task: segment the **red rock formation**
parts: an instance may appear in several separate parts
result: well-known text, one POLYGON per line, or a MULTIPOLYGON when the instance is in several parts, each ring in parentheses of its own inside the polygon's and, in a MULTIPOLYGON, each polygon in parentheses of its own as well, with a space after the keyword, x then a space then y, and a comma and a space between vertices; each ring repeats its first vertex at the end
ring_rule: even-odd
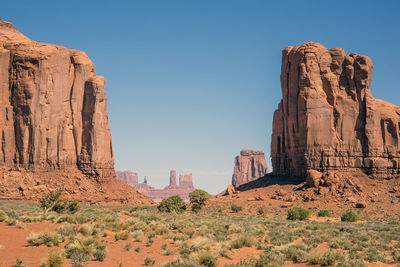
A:
POLYGON ((234 168, 234 172, 232 178, 232 184, 235 188, 241 185, 257 179, 267 174, 268 170, 265 158, 263 151, 251 150, 247 150, 243 149, 245 150, 241 150, 240 155, 235 158, 234 168))
MULTIPOLYGON (((107 102, 104 85, 105 81, 104 77, 97 76, 93 64, 84 52, 69 49, 55 45, 34 42, 29 39, 19 32, 11 23, 0 20, 0 103, 0 135, 1 139, 0 160, 0 165, 7 167, 16 168, 37 172, 45 172, 54 171, 54 180, 60 174, 59 170, 72 169, 79 169, 81 173, 93 177, 96 183, 109 183, 110 188, 126 185, 115 180, 114 162, 110 130, 108 121, 107 102)), ((7 182, 2 185, 7 186, 7 182)))
POLYGON ((369 87, 371 83, 373 66, 369 57, 356 54, 346 55, 343 49, 337 48, 329 50, 317 43, 306 43, 299 46, 285 48, 282 53, 282 61, 281 82, 283 98, 274 114, 273 130, 271 146, 271 155, 274 174, 307 177, 311 185, 317 181, 320 175, 307 175, 307 171, 311 169, 323 172, 327 170, 360 169, 373 176, 386 177, 400 174, 399 122, 400 118, 400 109, 393 104, 374 98, 371 93, 369 87))
POLYGON ((138 184, 138 174, 130 171, 116 171, 116 175, 117 179, 118 179, 124 182, 133 187, 136 187, 138 184))
MULTIPOLYGON (((134 184, 127 183, 132 186, 138 190, 146 196, 147 196, 156 202, 161 202, 161 200, 169 197, 175 195, 180 195, 185 201, 189 201, 189 193, 195 190, 192 180, 192 174, 179 175, 179 185, 176 184, 176 171, 171 169, 170 174, 170 184, 162 189, 156 189, 148 184, 146 176, 144 179, 144 183, 134 184)), ((120 176, 122 181, 126 181, 122 173, 126 173, 117 171, 117 176, 120 176)), ((128 171, 127 172, 131 173, 133 172, 128 171)))

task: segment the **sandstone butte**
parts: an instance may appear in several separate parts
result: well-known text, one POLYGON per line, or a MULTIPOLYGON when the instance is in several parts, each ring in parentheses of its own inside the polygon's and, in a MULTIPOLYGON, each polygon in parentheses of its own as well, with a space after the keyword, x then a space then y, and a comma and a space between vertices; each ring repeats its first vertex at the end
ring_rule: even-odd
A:
POLYGON ((174 195, 180 195, 185 201, 189 201, 189 193, 195 190, 192 179, 192 174, 179 175, 179 186, 177 183, 175 170, 170 170, 170 184, 162 189, 157 189, 149 185, 146 176, 143 183, 138 182, 138 174, 130 171, 116 171, 117 178, 122 181, 133 187, 146 196, 147 196, 156 202, 160 202, 164 199, 174 195))
POLYGON ((265 157, 263 151, 242 149, 240 152, 240 155, 235 157, 234 165, 234 169, 232 179, 232 184, 234 187, 238 187, 243 184, 250 182, 264 176, 268 173, 268 170, 265 157))
POLYGON ((373 64, 369 57, 353 53, 348 56, 342 48, 336 48, 328 50, 320 44, 310 42, 298 46, 285 48, 282 53, 281 85, 282 89, 282 100, 274 114, 271 147, 271 157, 274 174, 295 177, 306 177, 309 185, 317 187, 322 176, 334 176, 339 180, 341 171, 360 171, 372 178, 389 178, 399 176, 400 172, 399 122, 400 118, 400 109, 393 104, 374 98, 371 93, 370 86, 372 78, 373 64))
POLYGON ((1 140, 0 151, 0 199, 36 199, 49 190, 63 188, 65 197, 91 202, 104 202, 113 201, 149 204, 150 200, 125 184, 115 179, 114 163, 111 136, 109 127, 104 77, 97 76, 93 64, 84 52, 50 44, 39 43, 29 39, 18 31, 11 23, 0 20, 0 136, 1 140))

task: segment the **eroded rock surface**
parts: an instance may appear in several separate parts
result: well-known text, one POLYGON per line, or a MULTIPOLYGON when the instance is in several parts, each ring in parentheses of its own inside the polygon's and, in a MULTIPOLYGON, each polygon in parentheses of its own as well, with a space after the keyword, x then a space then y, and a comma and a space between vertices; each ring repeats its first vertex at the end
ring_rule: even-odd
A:
POLYGON ((319 178, 314 174, 306 173, 310 169, 322 172, 329 170, 360 169, 373 177, 385 177, 396 176, 400 174, 399 135, 399 129, 400 109, 393 104, 374 98, 371 93, 369 88, 372 78, 373 65, 369 57, 353 53, 346 56, 344 49, 338 48, 328 50, 320 44, 314 43, 307 43, 294 47, 288 47, 282 51, 282 68, 281 73, 282 99, 274 115, 273 130, 271 146, 271 155, 274 174, 303 177, 307 176, 310 184, 314 184, 319 178))
MULTIPOLYGON (((39 43, 29 39, 18 31, 11 23, 0 20, 0 136, 1 140, 0 149, 0 165, 5 167, 31 171, 36 173, 53 171, 55 181, 61 170, 79 170, 83 180, 86 175, 96 183, 108 183, 110 190, 118 185, 130 189, 115 179, 114 160, 108 117, 104 77, 97 76, 93 64, 84 52, 75 50, 70 50, 64 47, 50 44, 39 43)), ((2 180, 1 185, 7 187, 6 181, 2 180)), ((119 195, 118 191, 111 193, 119 195)), ((138 194, 131 190, 133 195, 138 194)), ((30 195, 25 192, 25 196, 30 195)))
POLYGON ((236 187, 254 180, 263 176, 267 174, 268 170, 265 158, 263 151, 253 150, 248 150, 244 149, 240 151, 240 155, 235 158, 234 169, 232 180, 232 186, 236 187))

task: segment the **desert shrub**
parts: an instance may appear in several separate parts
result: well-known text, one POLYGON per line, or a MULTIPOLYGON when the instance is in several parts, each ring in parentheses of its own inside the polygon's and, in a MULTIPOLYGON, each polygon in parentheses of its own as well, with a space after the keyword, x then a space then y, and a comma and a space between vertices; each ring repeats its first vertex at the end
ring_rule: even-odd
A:
POLYGON ((400 261, 400 250, 396 250, 392 252, 392 255, 394 262, 399 263, 400 261))
POLYGON ((293 243, 285 246, 281 249, 282 253, 286 256, 287 259, 291 260, 295 263, 305 262, 307 257, 307 253, 310 249, 308 246, 303 243, 293 243))
POLYGON ((287 219, 290 220, 304 220, 308 219, 310 215, 310 211, 306 209, 299 207, 294 207, 290 209, 289 209, 287 213, 287 219))
POLYGON ((189 196, 190 202, 192 206, 191 208, 193 212, 197 212, 201 210, 201 209, 205 204, 210 197, 210 196, 206 191, 198 189, 197 189, 190 193, 189 192, 189 196))
POLYGON ((259 257, 254 266, 257 267, 276 267, 283 266, 285 260, 285 256, 282 252, 277 249, 273 247, 267 247, 265 253, 259 257))
POLYGON ((136 247, 135 250, 135 252, 140 252, 141 248, 142 247, 136 247))
POLYGON ((69 224, 66 224, 56 229, 56 232, 61 235, 63 236, 67 236, 71 237, 76 235, 78 232, 78 231, 77 227, 69 224))
POLYGON ((23 264, 23 260, 22 259, 17 257, 16 260, 16 266, 22 266, 23 264))
POLYGON ((132 249, 133 244, 131 243, 127 243, 124 245, 124 249, 127 251, 130 251, 131 247, 132 249))
POLYGON ((134 240, 134 241, 139 242, 141 242, 143 239, 144 235, 143 231, 139 230, 137 230, 131 233, 131 234, 134 240))
POLYGON ((62 251, 50 251, 47 258, 46 259, 42 261, 42 263, 41 267, 62 267, 64 263, 65 258, 65 254, 64 251, 60 250, 62 251))
POLYGON ((147 248, 148 247, 151 247, 154 242, 154 240, 153 239, 149 239, 146 243, 147 248))
POLYGON ((257 214, 260 215, 264 215, 264 209, 261 207, 260 206, 257 210, 257 214))
POLYGON ((3 222, 7 220, 8 216, 7 215, 4 211, 0 209, 0 222, 3 222))
POLYGON ((158 210, 162 212, 166 212, 170 213, 172 212, 181 213, 185 211, 186 210, 186 206, 184 202, 180 196, 178 195, 174 196, 172 196, 166 199, 163 199, 161 203, 159 204, 158 209, 158 210))
POLYGON ((85 236, 87 236, 92 235, 93 231, 93 227, 92 226, 87 224, 84 224, 79 227, 78 232, 85 236))
POLYGON ((324 210, 326 209, 322 210, 319 211, 317 216, 320 217, 331 217, 329 210, 324 210))
POLYGON ((44 211, 46 213, 51 210, 56 212, 58 213, 62 213, 67 212, 72 214, 77 212, 79 209, 79 202, 75 200, 76 201, 66 201, 61 199, 63 189, 58 189, 60 190, 54 190, 50 191, 44 195, 42 197, 39 201, 41 207, 44 211))
POLYGON ((29 246, 36 246, 45 245, 49 247, 56 246, 57 246, 64 241, 64 239, 61 235, 57 233, 50 232, 44 231, 46 232, 42 232, 38 233, 40 234, 32 233, 28 236, 26 240, 27 240, 29 246))
POLYGON ((127 240, 129 236, 129 233, 126 231, 122 231, 124 232, 116 233, 115 234, 115 241, 123 240, 127 240))
POLYGON ((243 207, 233 203, 231 205, 231 210, 236 213, 238 213, 238 212, 243 210, 243 207))
POLYGON ((344 213, 343 213, 341 217, 341 221, 351 222, 355 222, 357 218, 356 214, 355 214, 350 210, 349 210, 344 213))
POLYGON ((155 260, 152 259, 148 257, 146 257, 144 261, 144 265, 147 266, 151 266, 155 264, 155 260))
POLYGON ((255 241, 253 237, 247 234, 243 234, 232 240, 230 244, 230 248, 237 249, 244 247, 250 247, 254 245, 255 241))
POLYGON ((216 256, 212 255, 210 251, 202 251, 195 255, 195 257, 196 261, 202 266, 213 267, 217 266, 217 260, 218 258, 216 256))
POLYGON ((106 246, 102 244, 99 240, 91 238, 85 239, 76 238, 72 240, 65 246, 67 258, 71 258, 74 266, 78 267, 83 265, 93 257, 99 261, 103 261, 106 256, 106 246), (75 266, 74 264, 75 261, 75 266))

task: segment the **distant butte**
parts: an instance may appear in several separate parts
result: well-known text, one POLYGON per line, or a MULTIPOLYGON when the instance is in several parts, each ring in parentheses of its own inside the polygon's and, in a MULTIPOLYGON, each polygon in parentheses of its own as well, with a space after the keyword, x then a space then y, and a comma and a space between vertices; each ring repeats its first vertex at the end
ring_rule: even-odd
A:
POLYGON ((175 195, 180 195, 185 201, 189 201, 189 193, 195 190, 192 180, 192 174, 179 175, 179 185, 177 184, 176 179, 176 171, 171 169, 170 174, 170 184, 162 189, 156 189, 148 184, 146 176, 143 183, 138 183, 138 174, 130 171, 116 171, 117 179, 123 181, 136 189, 156 202, 161 202, 161 200, 169 197, 175 195))
POLYGON ((241 185, 257 179, 267 174, 268 170, 265 157, 263 151, 255 150, 250 150, 244 149, 240 151, 240 155, 235 158, 234 165, 234 169, 232 179, 232 184, 234 187, 238 187, 241 185))

